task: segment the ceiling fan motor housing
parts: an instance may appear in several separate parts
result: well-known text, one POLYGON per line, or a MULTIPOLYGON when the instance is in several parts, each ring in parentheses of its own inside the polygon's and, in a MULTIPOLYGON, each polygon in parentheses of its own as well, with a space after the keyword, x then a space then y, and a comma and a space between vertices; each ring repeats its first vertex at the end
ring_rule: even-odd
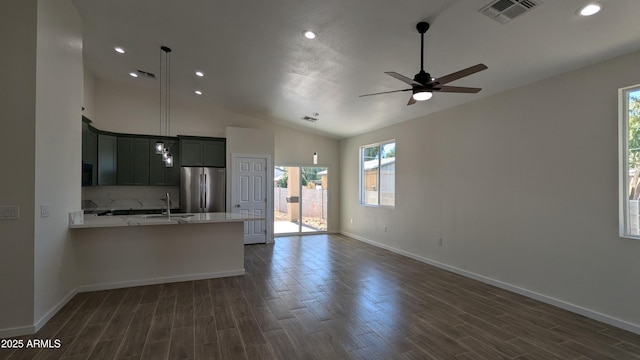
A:
POLYGON ((432 80, 431 75, 423 70, 422 70, 417 74, 415 75, 414 80, 424 85, 425 85, 428 83, 432 80))

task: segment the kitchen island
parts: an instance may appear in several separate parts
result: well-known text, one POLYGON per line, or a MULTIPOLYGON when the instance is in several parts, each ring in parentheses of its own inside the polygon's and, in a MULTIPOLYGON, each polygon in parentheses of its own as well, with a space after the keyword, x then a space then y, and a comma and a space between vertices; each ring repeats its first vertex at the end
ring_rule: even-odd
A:
POLYGON ((240 275, 244 275, 244 221, 261 220, 265 218, 233 213, 202 213, 198 214, 148 215, 102 216, 86 215, 82 224, 71 225, 77 262, 81 270, 78 274, 81 285, 78 291, 90 291, 144 285, 240 275))

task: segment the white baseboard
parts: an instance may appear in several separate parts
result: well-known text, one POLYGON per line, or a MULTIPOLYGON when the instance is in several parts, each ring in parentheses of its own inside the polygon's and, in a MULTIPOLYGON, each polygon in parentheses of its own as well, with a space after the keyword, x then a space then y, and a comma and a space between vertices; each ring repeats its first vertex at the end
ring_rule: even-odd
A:
POLYGON ((78 289, 76 288, 70 291, 60 302, 51 309, 40 319, 35 323, 35 327, 34 331, 36 332, 40 330, 48 321, 78 293, 78 289))
POLYGON ((245 275, 245 270, 243 267, 242 269, 220 272, 197 274, 178 276, 146 279, 118 282, 87 285, 80 286, 77 288, 78 292, 88 292, 130 287, 152 285, 177 282, 200 280, 205 279, 227 277, 245 275))
POLYGON ((65 305, 78 293, 77 289, 73 289, 57 304, 52 308, 42 317, 33 325, 21 327, 12 328, 0 329, 0 338, 9 338, 18 336, 35 334, 38 331, 65 305))
POLYGON ((6 339, 15 337, 20 336, 33 334, 36 332, 35 327, 36 326, 25 326, 23 327, 19 327, 0 329, 0 339, 6 339))
POLYGON ((67 294, 63 299, 32 326, 28 326, 0 329, 0 338, 9 338, 18 336, 35 334, 39 330, 78 293, 85 292, 97 291, 148 285, 177 282, 207 279, 245 275, 245 268, 241 269, 221 272, 159 278, 145 279, 139 280, 109 283, 96 284, 79 286, 67 294))
POLYGON ((425 257, 420 256, 353 234, 341 230, 340 234, 347 236, 356 240, 364 242, 416 260, 478 281, 540 301, 563 309, 634 333, 640 334, 640 325, 635 324, 619 319, 588 309, 542 294, 519 287, 497 280, 442 263, 425 257))

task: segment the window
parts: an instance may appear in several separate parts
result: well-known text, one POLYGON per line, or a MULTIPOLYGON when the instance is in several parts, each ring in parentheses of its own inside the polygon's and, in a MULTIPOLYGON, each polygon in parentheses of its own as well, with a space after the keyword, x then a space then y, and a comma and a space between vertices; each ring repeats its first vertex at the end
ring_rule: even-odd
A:
POLYGON ((364 205, 383 206, 395 206, 395 141, 386 142, 364 146, 360 148, 360 203, 364 205))
POLYGON ((640 193, 640 84, 632 87, 621 89, 619 93, 620 102, 621 106, 620 111, 619 135, 620 157, 619 162, 620 176, 620 236, 627 237, 631 237, 640 239, 640 213, 639 209, 640 193))

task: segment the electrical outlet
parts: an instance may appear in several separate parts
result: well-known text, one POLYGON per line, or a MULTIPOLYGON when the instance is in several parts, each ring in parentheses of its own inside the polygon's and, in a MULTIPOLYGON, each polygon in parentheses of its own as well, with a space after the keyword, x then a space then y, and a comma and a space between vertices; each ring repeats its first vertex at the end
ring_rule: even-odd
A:
POLYGON ((384 232, 387 232, 387 226, 384 226, 384 232))
POLYGON ((350 219, 350 224, 353 224, 353 218, 350 219))
POLYGON ((0 220, 18 220, 20 217, 20 210, 19 206, 0 206, 0 220))
POLYGON ((438 238, 437 241, 438 246, 443 246, 443 240, 442 238, 438 238))
POLYGON ((49 217, 49 205, 47 204, 41 204, 41 218, 49 217))

